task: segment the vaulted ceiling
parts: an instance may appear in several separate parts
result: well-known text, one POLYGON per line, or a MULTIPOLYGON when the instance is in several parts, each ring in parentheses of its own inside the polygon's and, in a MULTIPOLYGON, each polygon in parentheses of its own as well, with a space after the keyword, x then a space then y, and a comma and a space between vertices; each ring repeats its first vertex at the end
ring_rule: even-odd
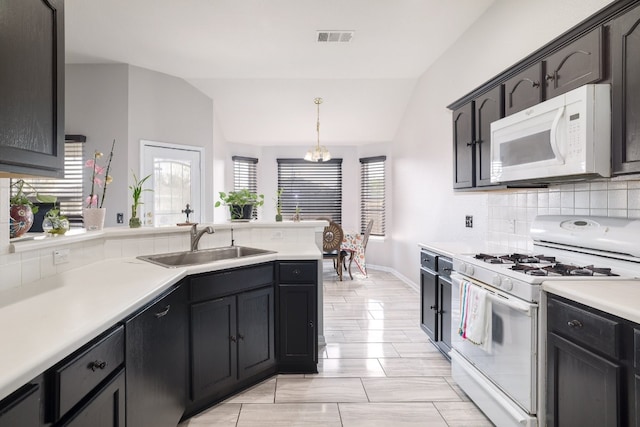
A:
POLYGON ((316 140, 316 108, 313 99, 322 96, 320 139, 324 145, 354 145, 392 141, 418 78, 495 0, 65 0, 66 63, 125 63, 181 77, 212 98, 216 115, 225 139, 232 142, 260 145, 306 145, 316 140), (341 43, 317 42, 317 31, 354 31, 351 42, 341 43))

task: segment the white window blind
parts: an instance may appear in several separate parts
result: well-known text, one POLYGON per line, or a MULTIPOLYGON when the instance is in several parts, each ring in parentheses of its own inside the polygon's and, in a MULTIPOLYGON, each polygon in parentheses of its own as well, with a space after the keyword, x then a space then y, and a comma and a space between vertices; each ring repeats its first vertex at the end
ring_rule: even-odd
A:
POLYGON ((386 156, 377 156, 379 157, 360 158, 361 168, 361 230, 364 232, 369 221, 373 219, 374 221, 371 235, 385 236, 385 166, 386 156))
MULTIPOLYGON (((232 159, 234 167, 234 191, 246 189, 253 193, 257 193, 257 167, 258 159, 254 158, 238 156, 232 156, 232 159)), ((255 220, 257 217, 257 211, 254 207, 252 216, 255 220)))
MULTIPOLYGON (((51 179, 47 178, 29 179, 23 179, 36 189, 40 194, 56 196, 58 204, 60 208, 61 214, 67 216, 72 226, 82 226, 83 189, 84 149, 84 144, 86 137, 82 135, 66 135, 64 147, 64 177, 51 179)), ((12 187, 12 195, 16 192, 12 187)), ((27 187, 26 192, 31 192, 27 187)), ((48 206, 44 208, 48 210, 48 206)))
POLYGON ((277 159, 278 165, 278 188, 283 188, 282 199, 282 213, 285 218, 290 218, 295 212, 298 205, 303 219, 315 219, 321 217, 327 217, 339 224, 341 223, 342 193, 342 159, 332 159, 326 162, 313 163, 299 159, 277 159))

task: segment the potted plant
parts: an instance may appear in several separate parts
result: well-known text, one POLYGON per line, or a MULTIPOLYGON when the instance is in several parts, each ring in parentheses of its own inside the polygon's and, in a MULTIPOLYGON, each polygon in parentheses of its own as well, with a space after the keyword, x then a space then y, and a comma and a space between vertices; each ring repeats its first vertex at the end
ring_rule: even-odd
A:
POLYGON ((106 210, 103 206, 105 199, 108 185, 112 182, 112 177, 110 173, 111 164, 113 157, 115 142, 114 138, 106 167, 99 166, 98 159, 102 158, 103 154, 96 150, 94 153, 93 158, 89 159, 85 162, 85 167, 90 168, 91 170, 90 178, 91 188, 89 196, 85 199, 85 206, 83 209, 83 218, 84 226, 88 231, 102 230, 104 225, 106 210), (102 193, 99 197, 99 188, 102 187, 102 193))
POLYGON ((41 203, 55 203, 58 197, 54 196, 39 194, 33 186, 21 179, 19 179, 10 186, 15 190, 15 194, 10 197, 10 238, 20 237, 30 229, 33 223, 33 216, 38 210, 38 206, 34 205, 30 198, 31 196, 41 203))
POLYGON ((151 176, 151 174, 139 180, 134 172, 132 171, 133 178, 134 184, 129 186, 129 188, 132 192, 133 203, 131 207, 131 217, 129 223, 130 228, 137 228, 141 226, 141 221, 137 214, 137 210, 139 205, 144 204, 141 200, 142 192, 145 191, 154 191, 150 189, 142 189, 143 185, 151 176))
POLYGON ((58 207, 54 203, 54 207, 48 211, 45 215, 42 226, 43 230, 51 235, 63 235, 69 230, 70 226, 69 222, 66 216, 60 215, 60 211, 58 207))
POLYGON ((231 220, 247 220, 251 219, 253 208, 261 206, 264 204, 264 195, 250 192, 248 189, 243 189, 238 191, 234 191, 227 193, 223 192, 219 192, 219 196, 220 200, 215 203, 215 207, 218 207, 222 205, 229 206, 231 220))
POLYGON ((276 222, 281 222, 282 220, 282 196, 284 189, 280 187, 277 191, 277 200, 276 205, 277 213, 275 218, 276 222))

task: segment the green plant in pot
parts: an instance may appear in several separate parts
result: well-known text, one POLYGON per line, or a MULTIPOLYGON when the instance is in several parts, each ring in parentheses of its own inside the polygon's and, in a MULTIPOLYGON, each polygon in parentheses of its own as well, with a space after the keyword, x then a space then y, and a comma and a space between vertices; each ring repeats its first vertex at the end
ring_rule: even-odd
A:
POLYGON ((231 220, 247 220, 251 219, 253 208, 264 205, 264 195, 250 192, 248 189, 243 189, 238 191, 234 191, 227 193, 223 192, 219 192, 219 196, 220 200, 215 203, 215 207, 218 207, 222 205, 228 206, 230 212, 231 220))
POLYGON ((131 208, 131 217, 129 220, 129 224, 130 228, 139 228, 142 224, 140 219, 138 216, 138 207, 144 203, 141 201, 142 193, 145 191, 152 191, 154 190, 142 188, 144 184, 151 176, 151 174, 139 180, 134 172, 132 172, 134 183, 128 187, 132 192, 132 196, 133 202, 131 208))
POLYGON ((38 206, 33 205, 32 198, 41 203, 56 203, 57 197, 55 196, 39 194, 33 186, 21 179, 11 183, 11 193, 14 194, 10 196, 10 238, 20 237, 30 229, 33 223, 33 216, 38 210, 38 206))
POLYGON ((70 226, 69 222, 66 216, 60 214, 60 209, 55 203, 53 208, 46 212, 43 222, 42 227, 44 231, 53 236, 58 235, 63 235, 69 230, 70 226))
POLYGON ((281 222, 282 220, 282 196, 284 189, 280 187, 277 191, 277 195, 276 206, 277 213, 275 217, 276 222, 281 222))

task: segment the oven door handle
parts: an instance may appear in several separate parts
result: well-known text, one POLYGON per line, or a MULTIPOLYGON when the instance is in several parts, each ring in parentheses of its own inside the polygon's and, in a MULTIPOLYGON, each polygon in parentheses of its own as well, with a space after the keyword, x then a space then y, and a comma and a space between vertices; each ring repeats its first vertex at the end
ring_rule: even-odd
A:
POLYGON ((505 298, 489 292, 487 296, 491 301, 517 311, 527 316, 528 317, 532 317, 532 309, 534 306, 525 303, 521 303, 517 301, 505 298))

